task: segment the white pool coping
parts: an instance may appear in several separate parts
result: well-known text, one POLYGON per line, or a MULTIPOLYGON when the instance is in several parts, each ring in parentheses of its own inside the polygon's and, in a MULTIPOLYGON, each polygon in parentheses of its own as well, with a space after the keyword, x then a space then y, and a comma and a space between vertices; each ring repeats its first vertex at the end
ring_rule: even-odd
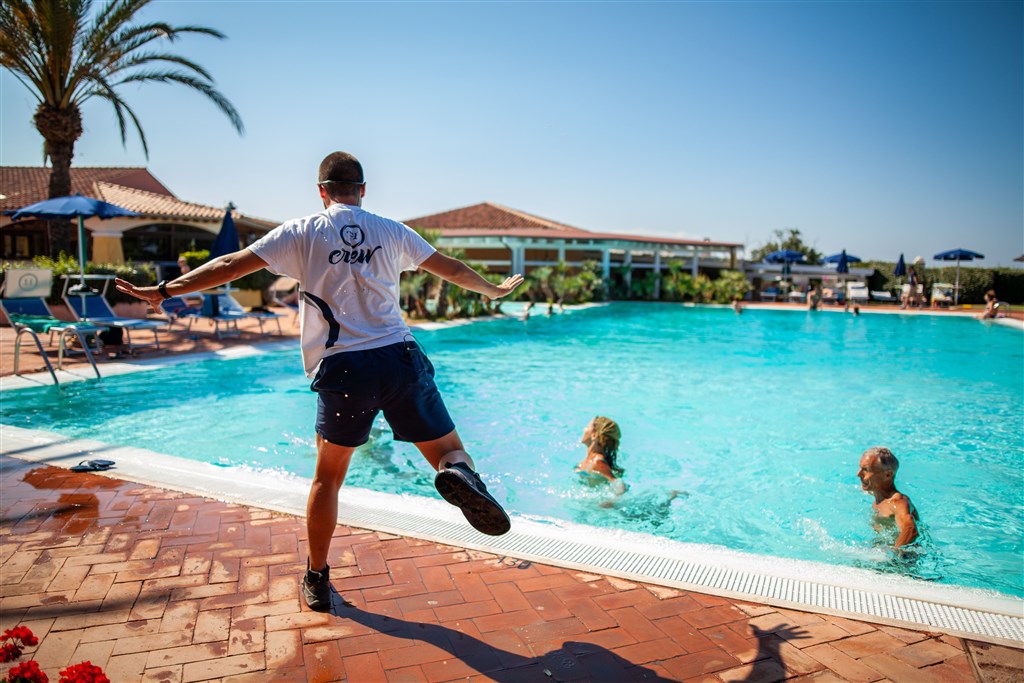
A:
MULTIPOLYGON (((354 487, 344 487, 339 508, 339 523, 619 578, 776 606, 928 631, 1019 648, 1024 647, 1024 600, 989 591, 944 585, 860 569, 756 555, 713 546, 678 542, 650 535, 598 528, 538 517, 513 516, 513 531, 501 537, 487 537, 470 528, 458 510, 438 499, 375 492, 354 487)), ((150 451, 0 424, 0 455, 64 468, 95 457, 117 461, 117 467, 100 475, 304 517, 309 479, 236 467, 222 467, 150 451)))

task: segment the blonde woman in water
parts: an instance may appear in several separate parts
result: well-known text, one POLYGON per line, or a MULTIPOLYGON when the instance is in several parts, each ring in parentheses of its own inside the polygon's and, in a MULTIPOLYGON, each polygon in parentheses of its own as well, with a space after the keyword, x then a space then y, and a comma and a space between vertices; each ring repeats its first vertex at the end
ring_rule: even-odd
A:
POLYGON ((625 484, 621 479, 624 470, 616 464, 621 433, 619 426, 613 420, 599 415, 588 423, 580 440, 587 448, 586 456, 574 469, 596 482, 607 481, 617 495, 627 490, 625 484))

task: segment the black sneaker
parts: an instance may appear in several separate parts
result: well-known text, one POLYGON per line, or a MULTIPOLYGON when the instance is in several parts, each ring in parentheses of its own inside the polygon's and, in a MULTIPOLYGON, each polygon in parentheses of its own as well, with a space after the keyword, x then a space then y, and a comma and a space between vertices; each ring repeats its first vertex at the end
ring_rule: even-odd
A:
POLYGON ((329 565, 319 572, 311 570, 307 561, 307 567, 302 584, 302 593, 307 605, 313 610, 321 612, 331 609, 331 596, 332 590, 329 578, 329 565))
POLYGON ((507 533, 510 529, 510 519, 500 505, 489 493, 478 475, 462 462, 446 467, 438 472, 435 478, 435 486, 439 493, 447 502, 460 508, 468 522, 477 530, 484 534, 496 536, 507 533))

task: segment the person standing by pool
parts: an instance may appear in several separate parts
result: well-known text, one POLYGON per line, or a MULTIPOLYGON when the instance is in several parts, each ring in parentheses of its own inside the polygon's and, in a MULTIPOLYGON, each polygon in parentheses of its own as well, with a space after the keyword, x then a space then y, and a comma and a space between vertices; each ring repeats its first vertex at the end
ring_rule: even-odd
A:
POLYGON ((397 440, 413 442, 436 472, 435 487, 448 502, 459 507, 470 524, 483 534, 500 535, 510 530, 510 519, 479 478, 434 383, 434 368, 413 338, 402 317, 398 299, 400 272, 419 267, 452 283, 494 299, 510 295, 523 281, 522 275, 513 275, 495 286, 459 260, 440 254, 413 230, 396 221, 362 210, 366 186, 362 166, 353 155, 336 151, 321 161, 317 186, 325 210, 309 216, 287 221, 248 247, 213 260, 172 281, 142 288, 117 278, 116 289, 149 302, 156 312, 166 298, 213 288, 263 268, 298 280, 301 293, 301 348, 305 369, 319 398, 316 421, 317 463, 307 505, 308 563, 301 590, 309 608, 323 612, 331 607, 328 555, 337 520, 338 495, 355 448, 366 442, 377 413, 382 410, 397 440))
POLYGON ((897 549, 914 542, 918 537, 918 514, 909 498, 895 488, 895 477, 899 467, 898 458, 886 447, 872 447, 865 451, 861 457, 857 475, 861 482, 863 490, 874 496, 873 509, 877 518, 895 521, 899 534, 893 546, 897 549))
POLYGON ((623 493, 626 488, 621 478, 623 471, 616 463, 621 435, 621 431, 617 423, 607 417, 596 416, 585 428, 580 441, 587 447, 586 457, 574 468, 577 472, 609 482, 617 495, 623 493))

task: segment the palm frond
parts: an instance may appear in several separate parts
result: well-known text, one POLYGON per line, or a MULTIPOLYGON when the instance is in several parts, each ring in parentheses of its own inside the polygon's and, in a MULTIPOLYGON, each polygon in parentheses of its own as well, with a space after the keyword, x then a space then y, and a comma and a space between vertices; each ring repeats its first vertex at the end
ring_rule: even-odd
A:
POLYGON ((236 131, 243 135, 244 127, 240 115, 230 102, 210 84, 187 74, 175 72, 164 72, 152 71, 150 72, 137 72, 127 76, 120 80, 117 85, 133 82, 171 82, 180 84, 201 92, 214 102, 221 111, 228 117, 236 131))
POLYGON ((110 102, 115 111, 116 118, 118 122, 122 144, 126 146, 127 142, 127 133, 126 116, 133 124, 139 137, 145 156, 149 158, 148 144, 140 122, 132 109, 116 92, 107 82, 93 81, 93 87, 91 91, 91 95, 110 102))

